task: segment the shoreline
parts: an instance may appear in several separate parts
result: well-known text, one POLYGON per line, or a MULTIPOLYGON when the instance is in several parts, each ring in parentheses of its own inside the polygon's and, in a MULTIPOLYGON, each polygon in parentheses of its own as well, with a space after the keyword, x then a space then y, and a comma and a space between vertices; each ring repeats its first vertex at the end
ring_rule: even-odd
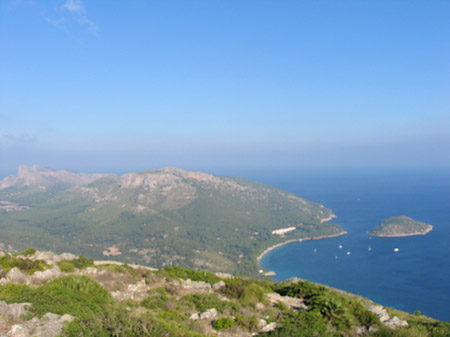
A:
POLYGON ((310 237, 295 239, 291 239, 281 243, 276 244, 265 249, 257 258, 258 265, 259 265, 261 260, 264 256, 265 255, 271 251, 285 245, 295 242, 301 242, 311 240, 318 240, 322 239, 338 237, 347 234, 345 230, 338 233, 334 234, 318 236, 319 237, 310 237))
POLYGON ((383 234, 379 235, 375 234, 372 234, 368 232, 369 235, 377 237, 405 237, 410 236, 425 235, 432 231, 433 230, 433 226, 431 225, 429 225, 425 232, 420 232, 400 234, 383 234))

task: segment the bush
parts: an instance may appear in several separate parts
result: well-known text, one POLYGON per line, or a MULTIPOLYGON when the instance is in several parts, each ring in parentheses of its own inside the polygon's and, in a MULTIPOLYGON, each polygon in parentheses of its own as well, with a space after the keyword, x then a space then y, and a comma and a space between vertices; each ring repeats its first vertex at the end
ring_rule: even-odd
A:
POLYGON ((94 266, 93 260, 80 255, 77 259, 70 261, 74 266, 75 268, 80 269, 85 269, 85 268, 94 266))
POLYGON ((57 264, 62 272, 72 272, 76 269, 75 268, 74 264, 69 261, 63 260, 61 262, 60 260, 57 264))
POLYGON ((214 274, 210 272, 206 271, 198 271, 175 266, 171 266, 163 269, 166 274, 174 278, 188 280, 186 279, 190 279, 193 281, 202 281, 208 283, 212 285, 220 281, 220 279, 214 274))
POLYGON ((22 271, 31 275, 32 274, 37 271, 43 271, 51 266, 47 264, 41 260, 37 260, 33 261, 28 259, 24 259, 8 256, 10 255, 6 255, 0 258, 0 265, 3 269, 4 272, 8 272, 10 269, 17 268, 22 271))
POLYGON ((215 330, 223 330, 228 329, 236 325, 236 323, 232 318, 228 317, 223 317, 219 319, 214 321, 212 323, 215 330))
POLYGON ((191 295, 183 296, 182 300, 188 304, 192 304, 198 311, 203 312, 211 308, 215 308, 219 313, 223 313, 226 309, 231 313, 235 313, 239 311, 240 307, 238 304, 231 302, 221 300, 214 295, 198 294, 191 295))
POLYGON ((269 337, 287 337, 285 336, 294 337, 324 337, 331 336, 331 333, 327 333, 328 327, 321 314, 317 312, 312 312, 298 311, 284 316, 281 326, 270 332, 260 334, 260 336, 269 337))
POLYGON ((25 250, 18 255, 26 256, 26 257, 34 255, 36 251, 37 250, 33 248, 29 248, 25 250))

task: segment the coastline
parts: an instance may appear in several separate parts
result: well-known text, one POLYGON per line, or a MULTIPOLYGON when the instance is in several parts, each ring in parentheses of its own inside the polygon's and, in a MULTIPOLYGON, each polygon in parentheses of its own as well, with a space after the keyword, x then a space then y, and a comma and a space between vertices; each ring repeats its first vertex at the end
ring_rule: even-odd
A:
POLYGON ((258 265, 264 256, 265 255, 271 251, 285 245, 295 242, 299 242, 311 240, 317 240, 329 238, 332 238, 340 236, 347 234, 345 230, 335 234, 326 235, 315 237, 310 237, 295 239, 291 239, 281 243, 276 244, 265 249, 257 258, 257 259, 258 265))
POLYGON ((425 235, 432 231, 434 226, 430 225, 429 226, 424 232, 419 232, 400 234, 390 234, 392 235, 386 234, 381 234, 379 235, 368 232, 369 235, 377 237, 405 237, 410 236, 425 235))

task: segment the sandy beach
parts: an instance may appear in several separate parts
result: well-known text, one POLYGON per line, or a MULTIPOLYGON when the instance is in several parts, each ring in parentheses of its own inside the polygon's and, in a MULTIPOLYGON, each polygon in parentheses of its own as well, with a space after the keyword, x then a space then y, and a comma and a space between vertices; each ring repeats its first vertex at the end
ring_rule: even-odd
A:
POLYGON ((259 265, 260 261, 264 255, 271 251, 284 245, 289 244, 295 242, 300 242, 310 240, 316 240, 330 238, 341 236, 347 234, 347 232, 346 231, 342 231, 339 233, 329 235, 325 235, 316 237, 308 237, 304 238, 287 240, 287 241, 269 247, 262 252, 257 258, 258 263, 259 265))

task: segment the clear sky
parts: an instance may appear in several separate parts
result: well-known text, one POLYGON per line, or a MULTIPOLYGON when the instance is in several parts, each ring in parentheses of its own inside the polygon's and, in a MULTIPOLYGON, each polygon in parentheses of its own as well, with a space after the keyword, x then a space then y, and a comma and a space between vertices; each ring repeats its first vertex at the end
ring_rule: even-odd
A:
POLYGON ((49 167, 88 171, 122 172, 167 166, 204 170, 231 168, 433 167, 450 168, 450 0, 311 0, 307 1, 225 0, 94 1, 86 0, 0 0, 0 175, 15 172, 19 164, 36 164, 49 167))

